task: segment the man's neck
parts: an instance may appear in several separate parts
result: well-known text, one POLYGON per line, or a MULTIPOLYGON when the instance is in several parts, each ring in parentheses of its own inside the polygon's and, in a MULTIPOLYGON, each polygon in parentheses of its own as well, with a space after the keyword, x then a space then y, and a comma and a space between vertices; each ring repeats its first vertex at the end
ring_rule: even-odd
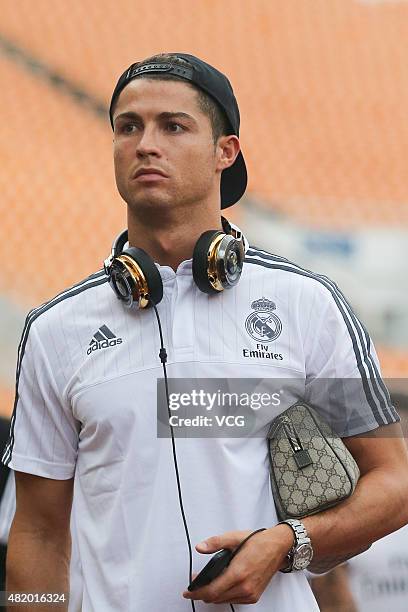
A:
POLYGON ((167 219, 165 226, 155 225, 141 221, 128 212, 128 227, 129 245, 141 248, 147 252, 153 260, 161 265, 169 266, 175 271, 181 262, 192 258, 195 244, 203 232, 210 230, 222 230, 221 212, 197 216, 196 218, 192 215, 172 220, 167 219))

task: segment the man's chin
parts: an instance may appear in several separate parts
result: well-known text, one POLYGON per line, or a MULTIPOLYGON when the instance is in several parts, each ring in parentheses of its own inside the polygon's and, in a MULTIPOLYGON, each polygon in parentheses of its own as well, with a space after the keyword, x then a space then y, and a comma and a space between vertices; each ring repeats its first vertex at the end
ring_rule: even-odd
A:
POLYGON ((145 195, 142 197, 135 198, 130 202, 128 202, 128 205, 132 211, 134 211, 136 214, 142 211, 146 211, 151 213, 168 210, 171 205, 174 204, 174 200, 168 195, 156 193, 157 194, 150 193, 149 195, 145 195))

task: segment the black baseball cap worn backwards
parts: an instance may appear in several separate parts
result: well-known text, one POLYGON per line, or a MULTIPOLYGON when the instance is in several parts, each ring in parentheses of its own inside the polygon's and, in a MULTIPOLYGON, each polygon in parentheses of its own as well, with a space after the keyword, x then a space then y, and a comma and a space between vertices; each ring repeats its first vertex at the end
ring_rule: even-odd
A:
MULTIPOLYGON (((113 112, 114 106, 123 88, 132 80, 147 73, 156 73, 171 74, 190 82, 211 96, 219 105, 224 112, 230 125, 230 133, 239 136, 240 116, 237 102, 231 85, 227 77, 209 64, 192 55, 180 53, 171 53, 170 56, 181 58, 188 62, 188 65, 173 64, 169 61, 149 63, 134 63, 120 76, 113 93, 109 111, 110 121, 113 129, 113 112)), ((221 208, 225 209, 237 202, 244 194, 247 184, 247 172, 245 163, 241 150, 234 164, 222 172, 221 181, 221 208)))

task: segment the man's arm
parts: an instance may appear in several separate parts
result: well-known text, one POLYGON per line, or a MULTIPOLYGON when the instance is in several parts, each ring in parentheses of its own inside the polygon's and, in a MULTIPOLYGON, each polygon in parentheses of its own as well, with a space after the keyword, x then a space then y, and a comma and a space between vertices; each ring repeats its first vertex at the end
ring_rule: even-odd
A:
MULTIPOLYGON (((6 570, 6 590, 33 593, 66 593, 66 607, 59 606, 54 609, 68 610, 69 568, 71 550, 70 527, 70 518, 73 489, 73 479, 63 480, 55 480, 15 471, 16 487, 16 511, 9 535, 6 570)), ((30 611, 33 607, 28 604, 9 608, 20 612, 30 611)), ((49 605, 36 607, 37 612, 50 611, 54 607, 49 605)))
MULTIPOLYGON (((353 495, 345 501, 326 511, 303 519, 314 549, 314 558, 309 568, 312 572, 321 573, 367 548, 371 543, 408 523, 408 454, 399 423, 379 428, 364 437, 354 437, 343 440, 359 465, 361 476, 353 495)), ((286 564, 285 558, 293 543, 293 532, 288 525, 278 525, 257 534, 247 542, 231 563, 227 570, 207 586, 191 593, 186 591, 182 596, 192 599, 201 599, 206 602, 255 603, 260 597, 273 575, 286 564)), ((250 532, 228 532, 221 535, 207 538, 205 548, 201 543, 195 547, 201 553, 213 553, 222 548, 235 548, 250 532)))
POLYGON ((345 444, 354 457, 359 467, 361 476, 353 495, 341 504, 329 510, 303 519, 314 548, 314 558, 309 568, 312 572, 319 573, 325 572, 347 559, 363 551, 373 542, 408 523, 408 455, 400 424, 394 424, 379 428, 369 434, 343 439, 345 444))

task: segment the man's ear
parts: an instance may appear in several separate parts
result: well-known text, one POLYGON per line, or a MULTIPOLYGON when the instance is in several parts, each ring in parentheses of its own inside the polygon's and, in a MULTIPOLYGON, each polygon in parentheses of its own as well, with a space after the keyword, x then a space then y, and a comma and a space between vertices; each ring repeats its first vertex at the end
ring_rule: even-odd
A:
POLYGON ((239 153, 240 149, 240 143, 238 137, 235 135, 226 135, 219 138, 217 145, 217 154, 218 158, 217 165, 217 170, 220 170, 221 172, 227 168, 233 165, 239 153))

